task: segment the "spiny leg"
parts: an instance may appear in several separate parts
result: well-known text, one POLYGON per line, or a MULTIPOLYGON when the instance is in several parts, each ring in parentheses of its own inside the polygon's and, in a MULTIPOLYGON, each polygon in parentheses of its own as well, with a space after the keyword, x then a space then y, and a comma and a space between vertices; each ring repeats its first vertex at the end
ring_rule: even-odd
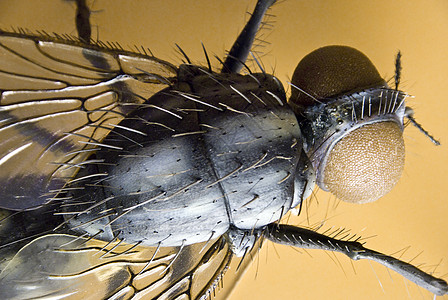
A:
POLYGON ((377 262, 400 274, 409 280, 431 292, 436 295, 443 295, 448 294, 448 283, 442 279, 437 278, 425 272, 410 264, 390 256, 366 248, 360 243, 356 241, 348 241, 340 240, 323 235, 314 231, 294 226, 285 225, 272 224, 267 227, 265 234, 266 238, 276 243, 307 249, 318 249, 330 251, 340 252, 345 254, 353 260, 366 259, 377 262))
POLYGON ((259 0, 249 20, 244 28, 233 45, 223 65, 221 72, 224 73, 239 73, 243 66, 251 50, 256 35, 264 17, 269 7, 273 5, 277 0, 259 0))

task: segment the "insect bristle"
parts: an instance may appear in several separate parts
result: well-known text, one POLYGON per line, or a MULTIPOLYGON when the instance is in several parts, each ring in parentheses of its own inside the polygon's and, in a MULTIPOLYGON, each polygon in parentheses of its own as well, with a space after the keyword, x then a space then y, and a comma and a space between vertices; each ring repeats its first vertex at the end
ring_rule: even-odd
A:
MULTIPOLYGON (((429 115, 418 111, 425 126, 444 136, 443 125, 435 120, 444 120, 440 113, 445 111, 446 102, 441 101, 445 92, 445 86, 436 78, 445 64, 438 56, 440 38, 435 37, 432 30, 425 30, 425 48, 415 44, 419 30, 414 30, 408 19, 414 13, 405 2, 395 3, 402 13, 397 15, 395 10, 390 10, 390 2, 385 6, 380 3, 374 6, 367 4, 362 10, 368 12, 356 26, 354 22, 358 19, 354 13, 348 19, 346 12, 353 8, 353 4, 341 3, 329 6, 316 3, 315 6, 321 8, 318 12, 312 7, 287 1, 275 7, 280 22, 271 34, 274 47, 271 57, 276 57, 277 75, 284 76, 291 73, 291 64, 311 50, 325 44, 341 43, 350 44, 356 43, 356 47, 368 51, 375 56, 383 55, 388 57, 388 64, 378 68, 390 70, 391 55, 399 45, 406 57, 404 79, 417 82, 417 87, 412 87, 412 93, 418 95, 418 101, 425 104, 423 109, 428 108, 429 115), (293 51, 282 51, 276 35, 283 24, 289 22, 292 26, 281 30, 289 33, 282 40, 282 45, 297 49, 293 51), (381 43, 376 38, 376 34, 370 35, 370 24, 382 24, 375 28, 376 32, 382 34, 381 43), (300 17, 289 18, 291 11, 299 11, 300 17), (337 36, 338 29, 351 28, 349 32, 343 30, 344 34, 337 36), (420 51, 420 48, 432 49, 432 55, 420 51), (317 30, 324 24, 332 24, 325 27, 325 34, 317 30), (322 6, 325 10, 325 19, 321 16, 322 6), (439 68, 431 68, 435 61, 439 68), (429 87, 422 84, 433 81, 429 87), (407 35, 412 30, 412 39, 407 35), (334 29, 335 34, 327 32, 334 29), (397 35, 395 29, 403 34, 397 35), (281 7, 287 7, 284 13, 281 7), (428 126, 428 122, 436 125, 428 126), (419 75, 424 74, 423 80, 419 75), (309 37, 310 31, 313 36, 309 37)), ((445 183, 442 169, 446 165, 443 154, 418 146, 411 148, 411 167, 407 167, 404 179, 390 197, 368 209, 352 209, 339 201, 335 202, 338 207, 335 218, 330 218, 329 222, 338 226, 342 224, 356 232, 363 232, 364 227, 368 227, 363 236, 378 234, 373 243, 374 247, 388 251, 393 246, 402 247, 403 243, 412 245, 410 250, 427 249, 420 261, 431 262, 437 261, 434 257, 444 257, 446 246, 444 218, 445 205, 443 199, 445 183), (430 245, 431 236, 430 232, 438 234, 430 245), (349 217, 353 215, 354 224, 349 224, 349 217), (410 205, 404 205, 406 199, 412 201, 410 205), (408 183, 412 178, 416 178, 416 182, 408 183), (342 218, 338 217, 339 212, 343 213, 342 218), (384 238, 384 245, 379 244, 384 238), (412 209, 412 214, 406 215, 412 209)), ((375 273, 371 271, 372 265, 365 264, 367 268, 355 266, 357 275, 353 275, 351 267, 343 257, 334 262, 324 254, 309 252, 314 258, 307 265, 307 255, 299 255, 285 247, 275 246, 282 259, 278 261, 271 245, 266 249, 266 242, 261 254, 269 250, 267 260, 269 265, 277 271, 266 270, 264 256, 254 264, 254 269, 258 268, 256 280, 253 272, 244 277, 242 285, 237 287, 238 291, 231 299, 243 298, 240 291, 266 298, 279 297, 294 298, 300 293, 304 298, 324 299, 329 296, 324 293, 330 290, 333 296, 339 292, 348 298, 360 298, 368 290, 373 294, 378 293, 378 298, 397 299, 407 297, 408 289, 411 296, 423 293, 426 298, 431 296, 394 276, 392 281, 389 274, 381 268, 375 268, 375 273), (276 287, 273 294, 260 290, 260 286, 265 287, 271 286, 276 287), (380 281, 383 286, 384 294, 375 277, 386 277, 380 281), (325 284, 334 278, 336 284, 331 287, 325 284), (247 282, 255 285, 255 289, 246 288, 247 282), (367 276, 367 283, 359 282, 367 276), (345 275, 339 264, 344 264, 345 275), (293 275, 288 275, 287 270, 293 270, 293 275), (292 286, 291 292, 287 289, 292 286), (263 277, 267 279, 264 284, 263 277)), ((170 14, 163 13, 167 9, 159 10, 165 3, 152 3, 156 8, 132 10, 127 18, 128 12, 120 6, 118 12, 109 19, 113 22, 118 17, 134 21, 131 25, 135 32, 127 28, 122 30, 127 36, 119 36, 121 29, 115 30, 116 36, 112 34, 108 36, 104 32, 116 25, 99 23, 101 19, 115 9, 115 4, 109 4, 97 14, 100 31, 105 40, 118 41, 123 45, 130 44, 147 45, 154 49, 157 56, 172 57, 172 45, 182 39, 186 31, 193 42, 191 47, 184 43, 180 43, 193 60, 204 55, 193 51, 201 48, 198 39, 204 40, 210 52, 227 49, 220 40, 215 44, 210 43, 222 33, 214 30, 210 36, 200 33, 203 27, 209 28, 215 24, 216 16, 209 11, 200 14, 202 26, 190 27, 191 19, 180 18, 183 22, 180 26, 176 16, 188 16, 192 8, 174 4, 169 10, 170 14), (152 23, 160 24, 160 17, 163 17, 164 25, 154 30, 152 23), (142 41, 149 36, 154 36, 154 40, 142 41), (161 46, 160 40, 164 41, 165 51, 161 46), (206 18, 213 16, 213 22, 206 18), (171 24, 175 24, 174 29, 170 29, 171 24), (143 20, 136 20, 141 15, 143 20), (140 28, 147 28, 152 33, 140 28)), ((70 29, 54 28, 38 32, 42 25, 35 27, 25 26, 41 36, 49 38, 55 30, 62 38, 76 42, 72 21, 70 29)), ((443 10, 435 4, 418 9, 424 15, 423 19, 430 19, 435 22, 443 10)), ((234 20, 235 12, 242 10, 231 3, 226 3, 224 7, 215 7, 224 17, 231 10, 229 19, 234 20)), ((48 21, 61 19, 60 9, 51 17, 51 4, 46 12, 48 21)), ((2 25, 8 25, 8 18, 23 20, 34 19, 27 17, 14 17, 5 12, 2 25)), ((228 41, 234 40, 236 31, 231 28, 228 22, 225 31, 229 31, 228 41)), ((330 196, 319 191, 321 207, 330 196)), ((272 64, 269 60, 270 56, 265 56, 262 62, 268 66, 272 64)), ((16 32, 26 34, 31 33, 17 26, 16 32)), ((441 35, 447 26, 438 26, 438 31, 441 35)), ((162 128, 170 127, 161 123, 152 125, 162 128)), ((96 46, 104 48, 106 44, 98 41, 96 46)), ((392 109, 393 103, 381 108, 392 109)), ((437 269, 443 275, 444 265, 437 269)), ((103 7, 101 2, 95 1, 97 7, 103 7)), ((97 151, 92 149, 80 150, 81 152, 97 151)), ((151 52, 143 50, 140 54, 145 55, 151 52)), ((406 253, 406 258, 412 258, 413 254, 406 253)), ((355 119, 362 119, 361 114, 357 114, 355 119)), ((25 11, 29 8, 18 8, 25 11)), ((67 191, 61 188, 60 192, 67 191)), ((64 205, 70 206, 69 202, 64 205)))

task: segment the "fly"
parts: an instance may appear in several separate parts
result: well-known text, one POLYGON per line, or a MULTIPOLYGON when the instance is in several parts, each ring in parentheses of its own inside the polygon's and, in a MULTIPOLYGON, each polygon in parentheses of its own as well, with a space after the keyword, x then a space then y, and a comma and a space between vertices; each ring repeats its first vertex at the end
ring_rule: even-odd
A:
POLYGON ((250 204, 250 203, 249 202, 249 204, 250 204))

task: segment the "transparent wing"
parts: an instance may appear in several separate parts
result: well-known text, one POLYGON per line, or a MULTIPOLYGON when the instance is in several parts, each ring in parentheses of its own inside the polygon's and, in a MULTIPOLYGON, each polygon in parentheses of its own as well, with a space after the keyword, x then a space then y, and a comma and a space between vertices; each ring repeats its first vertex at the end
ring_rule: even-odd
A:
POLYGON ((102 139, 134 108, 168 85, 176 75, 176 68, 168 63, 144 54, 136 54, 118 49, 102 48, 101 45, 86 46, 74 41, 60 41, 54 38, 36 37, 1 32, 0 39, 0 190, 1 199, 0 207, 13 210, 29 209, 47 203, 83 165, 84 161, 90 156, 101 143, 102 139))
POLYGON ((227 268, 232 255, 228 245, 223 237, 209 242, 178 248, 152 248, 135 245, 127 245, 118 241, 106 242, 69 235, 55 234, 40 237, 28 244, 19 251, 0 275, 0 294, 3 299, 33 299, 49 297, 53 299, 195 299, 205 296, 217 286, 223 273, 227 268))
MULTIPOLYGON (((11 33, 0 33, 0 239, 0 295, 2 299, 44 298, 65 299, 188 299, 207 298, 214 294, 231 262, 232 252, 226 239, 222 237, 204 243, 181 247, 146 247, 126 244, 119 240, 104 241, 67 234, 57 234, 52 231, 61 223, 61 217, 54 213, 52 200, 84 165, 95 163, 88 157, 103 146, 102 141, 129 113, 156 93, 174 82, 177 70, 174 66, 150 56, 97 46, 84 46, 75 41, 62 42, 49 37, 36 37, 11 33)), ((226 292, 239 277, 242 272, 236 272, 237 267, 244 269, 252 256, 248 254, 243 261, 233 259, 226 292)))
POLYGON ((42 298, 63 299, 212 299, 226 299, 241 276, 261 247, 262 238, 243 259, 232 259, 233 253, 225 236, 213 239, 206 242, 182 247, 148 247, 138 244, 128 244, 116 238, 110 241, 102 241, 89 237, 77 236, 70 234, 55 234, 52 229, 61 221, 47 205, 47 211, 28 211, 15 213, 0 209, 0 299, 38 299, 42 298))

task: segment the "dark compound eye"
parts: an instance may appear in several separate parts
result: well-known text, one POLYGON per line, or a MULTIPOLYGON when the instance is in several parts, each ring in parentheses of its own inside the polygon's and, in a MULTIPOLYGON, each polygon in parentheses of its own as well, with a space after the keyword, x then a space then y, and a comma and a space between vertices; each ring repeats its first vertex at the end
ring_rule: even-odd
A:
MULTIPOLYGON (((327 46, 318 49, 312 52, 303 58, 295 69, 292 79, 292 83, 310 94, 317 99, 330 99, 335 96, 345 93, 369 87, 384 85, 385 81, 381 77, 374 65, 363 53, 351 47, 345 46, 327 46)), ((304 107, 317 104, 314 100, 307 95, 297 89, 293 89, 289 102, 294 106, 304 107)))
POLYGON ((389 192, 400 179, 404 167, 405 149, 402 134, 402 103, 392 105, 393 93, 399 98, 399 92, 389 89, 370 60, 362 53, 354 48, 343 46, 328 46, 316 50, 309 54, 298 64, 292 79, 292 84, 298 88, 293 89, 289 102, 298 116, 305 128, 311 127, 310 133, 321 138, 308 138, 309 143, 307 151, 317 171, 317 180, 320 187, 331 192, 342 200, 353 203, 367 203, 377 200, 389 192), (336 115, 333 125, 331 118, 336 115))

